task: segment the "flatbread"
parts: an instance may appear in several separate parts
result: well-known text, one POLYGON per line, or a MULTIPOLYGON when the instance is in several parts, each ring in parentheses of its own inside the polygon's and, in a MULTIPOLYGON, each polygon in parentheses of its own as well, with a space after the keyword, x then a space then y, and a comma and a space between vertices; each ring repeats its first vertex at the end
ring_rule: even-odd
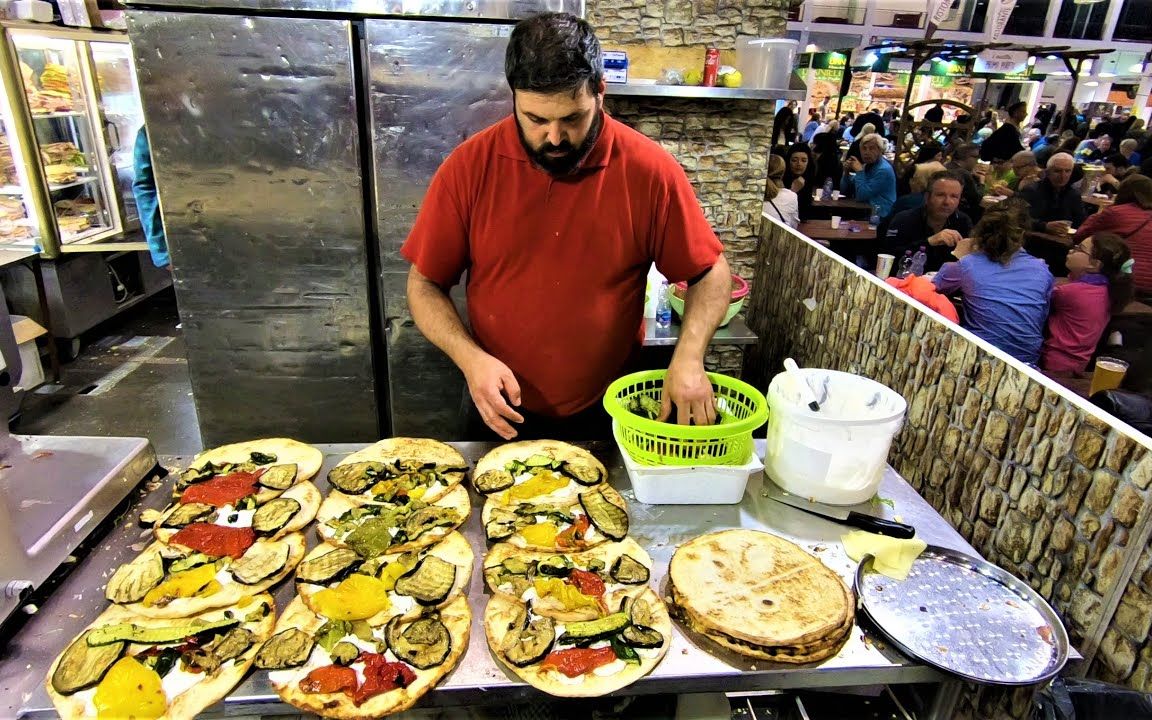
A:
MULTIPOLYGON (((455 582, 447 598, 434 607, 443 607, 459 596, 466 595, 471 579, 474 554, 468 541, 459 532, 451 531, 440 543, 418 549, 420 560, 427 555, 434 555, 456 566, 455 582)), ((419 616, 424 609, 413 598, 400 595, 393 591, 388 594, 392 607, 368 619, 371 625, 383 624, 398 613, 406 618, 419 616)), ((319 612, 312 602, 313 596, 322 589, 338 585, 339 581, 322 584, 303 582, 297 579, 296 586, 299 597, 313 612, 319 612)), ((315 547, 304 560, 310 560, 337 549, 338 546, 325 542, 315 547)), ((403 553, 389 553, 381 556, 387 563, 396 560, 403 553)))
MULTIPOLYGON (((485 503, 482 509, 481 522, 486 526, 488 522, 502 513, 512 514, 519 505, 537 505, 535 501, 506 505, 490 498, 485 503)), ((584 550, 612 541, 608 537, 592 526, 584 538, 571 550, 578 551, 584 550)), ((512 536, 501 540, 520 549, 550 552, 558 551, 556 547, 529 543, 518 530, 512 536)), ((583 488, 583 491, 599 490, 609 502, 626 511, 627 504, 623 497, 613 488, 605 483, 591 488, 583 488)), ((573 517, 586 514, 578 499, 562 506, 573 517)), ((561 532, 570 527, 572 523, 558 523, 561 532)), ((540 516, 538 520, 545 521, 546 517, 540 516)))
MULTIPOLYGON (((390 547, 387 552, 396 553, 413 550, 440 542, 449 533, 461 525, 470 516, 471 506, 468 491, 460 483, 432 505, 455 510, 460 520, 454 525, 434 528, 424 533, 415 540, 390 547)), ((329 523, 336 520, 345 513, 358 507, 376 505, 391 505, 386 504, 366 502, 346 494, 334 492, 324 499, 317 514, 317 530, 322 541, 339 546, 345 546, 344 539, 348 533, 338 533, 329 523)))
MULTIPOLYGON (((398 460, 409 460, 449 467, 467 467, 468 463, 462 455, 452 446, 433 439, 421 438, 394 437, 385 439, 351 454, 340 461, 336 467, 353 463, 374 461, 390 464, 398 460)), ((465 472, 444 474, 447 485, 433 484, 421 498, 424 502, 434 502, 445 495, 464 480, 465 472)), ((366 492, 352 496, 370 500, 371 494, 366 492)), ((330 492, 345 494, 333 486, 330 492)))
MULTIPOLYGON (((294 499, 300 504, 300 510, 278 531, 265 537, 269 539, 277 539, 306 527, 316 516, 322 501, 321 493, 311 481, 300 482, 283 492, 266 489, 257 494, 257 508, 274 499, 294 499)), ((162 527, 172 513, 176 512, 181 506, 177 503, 165 509, 155 524, 154 535, 158 541, 167 544, 180 529, 162 527)), ((201 522, 224 525, 228 515, 236 511, 223 508, 216 512, 215 520, 206 519, 201 522)), ((251 527, 251 513, 247 512, 241 515, 245 522, 229 525, 235 527, 251 527)))
MULTIPOLYGON (((524 461, 533 456, 540 455, 563 461, 573 461, 578 460, 592 465, 599 470, 602 483, 608 479, 608 470, 598 459, 585 449, 563 442, 552 440, 529 440, 500 445, 489 452, 477 462, 473 475, 473 481, 484 473, 495 470, 505 470, 506 465, 514 461, 524 461)), ((558 504, 574 502, 578 494, 593 486, 583 485, 557 471, 556 476, 568 480, 567 485, 544 495, 531 498, 528 501, 549 504, 558 504)), ((508 497, 508 490, 502 490, 487 496, 503 504, 514 504, 520 500, 508 497)), ((514 488, 532 477, 531 473, 525 473, 515 479, 514 488)))
POLYGON ((249 461, 252 451, 276 456, 277 460, 274 464, 288 464, 295 463, 298 467, 296 482, 309 481, 318 473, 323 463, 323 453, 318 449, 310 445, 286 438, 265 438, 226 445, 207 450, 195 456, 189 467, 199 467, 208 461, 215 464, 230 463, 240 463, 249 461))
POLYGON ((589 560, 598 560, 604 564, 604 570, 600 574, 605 584, 605 591, 603 596, 604 610, 615 613, 624 597, 638 597, 648 588, 648 583, 628 584, 614 582, 609 575, 610 570, 620 555, 627 555, 645 566, 651 574, 652 561, 649 555, 640 545, 629 537, 619 542, 609 542, 581 552, 566 552, 562 553, 524 550, 508 543, 499 543, 493 546, 484 560, 485 584, 492 593, 520 601, 532 600, 534 612, 561 621, 576 621, 596 619, 603 614, 595 608, 587 607, 576 609, 569 609, 555 597, 549 596, 540 597, 529 584, 527 591, 516 593, 512 583, 505 583, 499 586, 494 585, 495 575, 490 569, 499 567, 504 561, 513 558, 531 563, 559 556, 566 558, 578 569, 588 570, 589 560))
MULTIPOLYGON (((206 596, 178 598, 162 606, 147 606, 142 602, 117 605, 138 616, 159 619, 187 618, 214 608, 230 607, 240 602, 242 598, 259 594, 274 586, 293 572, 298 563, 305 557, 306 543, 304 534, 296 532, 277 540, 259 540, 245 554, 261 551, 261 547, 280 545, 287 546, 289 554, 286 562, 282 569, 260 582, 249 585, 238 582, 227 569, 217 572, 216 579, 221 585, 220 590, 206 596)), ((159 543, 153 543, 131 562, 139 562, 153 554, 170 555, 181 552, 177 547, 167 547, 159 543)), ((171 576, 166 572, 165 580, 171 576)), ((183 554, 193 554, 188 550, 183 554)))
MULTIPOLYGON (((228 695, 246 674, 262 644, 271 636, 275 621, 275 603, 270 594, 260 593, 229 608, 213 609, 179 621, 144 618, 134 615, 125 608, 113 605, 104 611, 85 631, 112 624, 129 623, 146 627, 164 627, 197 619, 211 622, 226 619, 229 612, 242 618, 257 611, 264 604, 268 611, 258 619, 242 622, 240 626, 250 631, 254 636, 252 645, 235 659, 227 662, 211 675, 199 674, 204 678, 168 700, 168 709, 161 719, 191 718, 228 695)), ((87 703, 95 694, 96 686, 65 696, 56 692, 50 681, 64 651, 53 662, 46 675, 46 691, 62 719, 94 717, 87 703)), ((154 645, 129 644, 125 655, 134 655, 154 645)), ((175 646, 181 643, 170 643, 175 646)))
MULTIPOLYGON (((284 701, 302 710, 326 717, 347 720, 374 718, 408 709, 456 666, 468 646, 471 618, 466 597, 460 596, 439 611, 440 620, 448 630, 452 640, 452 648, 442 665, 425 670, 413 668, 417 679, 406 688, 393 690, 371 698, 358 707, 344 693, 326 693, 310 694, 300 691, 299 682, 314 668, 329 664, 330 658, 319 644, 314 648, 308 662, 298 668, 269 672, 269 678, 276 691, 284 701)), ((288 605, 276 626, 274 633, 294 628, 313 634, 326 621, 308 609, 301 598, 297 597, 288 605)), ((378 637, 383 637, 383 628, 374 628, 378 637)), ((389 660, 395 660, 389 651, 389 660)))
POLYGON ((767 647, 753 645, 711 629, 697 617, 679 605, 681 600, 674 586, 670 583, 673 605, 670 612, 688 629, 727 650, 745 656, 786 664, 806 664, 820 662, 836 655, 850 636, 853 623, 851 617, 827 639, 804 645, 767 647))
POLYGON ((738 529, 709 533, 682 544, 675 552, 669 566, 669 579, 679 594, 679 603, 705 627, 758 646, 799 646, 828 639, 852 617, 852 597, 841 578, 817 559, 796 545, 767 532, 738 529))
MULTIPOLYGON (((494 658, 510 672, 538 689, 551 695, 563 697, 598 697, 628 686, 651 672, 663 658, 671 642, 672 624, 663 601, 649 587, 640 597, 647 601, 653 612, 652 628, 663 634, 664 642, 660 648, 649 650, 637 650, 641 660, 640 665, 626 665, 618 672, 605 676, 589 673, 573 680, 550 668, 542 668, 539 663, 525 667, 517 667, 508 662, 500 651, 510 626, 518 611, 520 603, 503 595, 495 595, 490 599, 485 612, 484 625, 488 642, 494 658)), ((558 626, 556 634, 560 635, 562 631, 558 626)))

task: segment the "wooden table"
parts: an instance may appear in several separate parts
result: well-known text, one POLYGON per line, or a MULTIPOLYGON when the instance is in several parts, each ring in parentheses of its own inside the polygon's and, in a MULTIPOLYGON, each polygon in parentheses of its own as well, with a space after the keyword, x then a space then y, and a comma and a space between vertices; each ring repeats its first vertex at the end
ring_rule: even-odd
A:
POLYGON ((835 215, 844 218, 867 220, 871 213, 871 204, 854 200, 845 196, 835 199, 823 200, 815 198, 810 210, 810 220, 828 220, 835 215))
POLYGON ((1064 246, 1065 247, 1070 247, 1074 245, 1074 233, 1069 233, 1062 235, 1053 233, 1037 231, 1026 231, 1027 238, 1042 240, 1064 246))
POLYGON ((831 228, 831 223, 827 220, 812 220, 799 223, 797 231, 813 240, 831 242, 850 241, 872 241, 876 239, 876 229, 871 227, 865 222, 846 220, 841 221, 839 228, 835 229, 831 228), (858 232, 852 232, 848 229, 854 224, 858 228, 858 232))
POLYGON ((827 199, 829 200, 817 199, 813 199, 813 207, 825 208, 832 210, 862 210, 871 211, 871 205, 866 203, 849 198, 844 195, 837 199, 827 199))

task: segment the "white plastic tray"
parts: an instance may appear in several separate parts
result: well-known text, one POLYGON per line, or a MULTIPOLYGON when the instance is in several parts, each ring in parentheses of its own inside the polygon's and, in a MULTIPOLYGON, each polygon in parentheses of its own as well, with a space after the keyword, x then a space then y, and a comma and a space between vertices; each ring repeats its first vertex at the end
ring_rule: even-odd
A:
POLYGON ((621 443, 618 424, 613 421, 613 432, 634 490, 637 501, 647 504, 736 504, 742 500, 750 474, 763 471, 764 465, 754 451, 748 463, 738 466, 649 466, 638 463, 630 456, 621 443))

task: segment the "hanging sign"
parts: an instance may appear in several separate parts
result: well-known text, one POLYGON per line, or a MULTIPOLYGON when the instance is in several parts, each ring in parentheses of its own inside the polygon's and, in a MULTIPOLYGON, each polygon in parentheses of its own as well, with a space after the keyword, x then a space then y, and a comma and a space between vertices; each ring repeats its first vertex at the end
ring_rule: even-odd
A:
POLYGON ((1025 51, 993 50, 986 50, 981 52, 976 56, 973 68, 974 73, 999 74, 1013 75, 1025 73, 1028 68, 1027 62, 1029 54, 1025 51))
POLYGON ((989 42, 996 42, 1002 35, 1009 19, 1016 5, 1016 0, 990 0, 989 8, 986 17, 986 34, 989 42))

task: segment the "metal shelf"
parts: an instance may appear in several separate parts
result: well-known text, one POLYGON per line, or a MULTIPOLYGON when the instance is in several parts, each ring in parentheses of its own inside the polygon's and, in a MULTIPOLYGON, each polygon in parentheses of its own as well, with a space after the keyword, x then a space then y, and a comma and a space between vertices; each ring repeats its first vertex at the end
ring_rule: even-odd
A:
POLYGON ((806 90, 802 88, 798 89, 731 88, 715 87, 646 84, 607 84, 607 95, 614 96, 730 100, 802 100, 806 95, 806 90))
MULTIPOLYGON (((54 192, 99 181, 96 176, 78 177, 74 182, 59 184, 49 184, 49 191, 54 192)), ((0 186, 0 196, 21 196, 24 194, 23 190, 20 186, 12 185, 0 186)))

